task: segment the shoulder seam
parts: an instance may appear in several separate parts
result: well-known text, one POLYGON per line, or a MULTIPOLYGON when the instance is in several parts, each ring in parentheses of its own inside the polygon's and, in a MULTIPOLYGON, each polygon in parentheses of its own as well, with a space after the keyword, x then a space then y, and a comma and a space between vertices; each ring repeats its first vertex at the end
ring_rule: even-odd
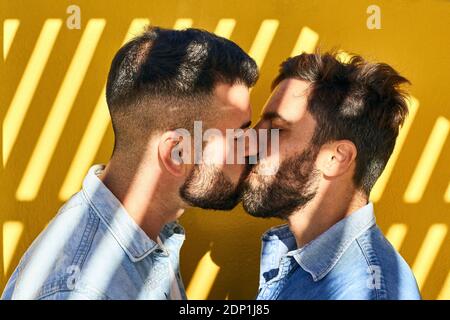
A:
POLYGON ((97 232, 99 224, 99 218, 90 210, 92 210, 89 206, 88 216, 88 220, 85 229, 81 238, 80 243, 74 256, 72 263, 72 265, 77 265, 81 268, 84 263, 86 256, 90 249, 94 238, 97 232))
MULTIPOLYGON (((371 259, 367 254, 361 243, 360 237, 356 238, 357 243, 360 250, 365 259, 368 268, 369 268, 374 265, 378 265, 379 266, 380 264, 376 255, 375 251, 373 249, 373 255, 376 259, 371 259)), ((373 289, 375 292, 377 300, 380 300, 387 299, 387 293, 386 291, 383 295, 382 290, 381 290, 375 287, 373 289)), ((380 281, 382 282, 382 286, 385 287, 383 274, 381 274, 380 277, 380 281)))

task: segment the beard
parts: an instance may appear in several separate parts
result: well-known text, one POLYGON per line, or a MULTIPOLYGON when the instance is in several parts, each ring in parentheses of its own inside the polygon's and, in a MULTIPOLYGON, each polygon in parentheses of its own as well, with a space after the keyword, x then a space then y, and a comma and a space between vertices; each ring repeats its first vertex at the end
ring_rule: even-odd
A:
POLYGON ((180 189, 180 195, 182 199, 192 206, 204 209, 223 210, 231 210, 240 202, 240 185, 244 175, 241 175, 239 183, 233 184, 227 176, 218 168, 212 165, 195 165, 184 183, 180 189))
POLYGON ((262 175, 259 173, 261 169, 259 163, 248 169, 250 172, 242 182, 240 187, 242 203, 245 211, 253 216, 266 218, 277 217, 284 219, 288 217, 295 211, 303 207, 314 198, 317 192, 320 172, 315 169, 315 162, 318 152, 318 148, 310 147, 301 153, 290 157, 281 162, 277 171, 274 175, 262 175))

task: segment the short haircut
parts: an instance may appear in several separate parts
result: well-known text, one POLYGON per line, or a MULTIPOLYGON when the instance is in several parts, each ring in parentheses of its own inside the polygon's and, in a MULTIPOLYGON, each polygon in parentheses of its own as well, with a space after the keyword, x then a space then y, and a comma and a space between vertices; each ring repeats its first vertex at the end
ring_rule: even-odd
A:
POLYGON ((408 114, 407 103, 407 96, 400 85, 410 82, 386 63, 369 63, 359 56, 353 56, 346 64, 340 60, 337 53, 312 54, 303 54, 288 59, 281 64, 279 73, 272 85, 273 90, 283 79, 294 78, 312 83, 308 99, 308 109, 318 124, 310 144, 320 146, 328 142, 345 139, 352 141, 357 148, 356 167, 353 179, 356 186, 364 191, 368 196, 376 181, 383 171, 394 148, 399 129, 408 114))
POLYGON ((112 62, 108 77, 106 89, 106 97, 115 136, 114 150, 123 147, 130 148, 137 138, 148 137, 154 132, 183 128, 192 130, 194 120, 204 120, 213 112, 211 104, 214 88, 219 83, 233 84, 240 83, 252 88, 258 78, 258 69, 255 61, 233 42, 203 30, 196 29, 174 30, 148 26, 142 34, 134 38, 119 49, 112 62))

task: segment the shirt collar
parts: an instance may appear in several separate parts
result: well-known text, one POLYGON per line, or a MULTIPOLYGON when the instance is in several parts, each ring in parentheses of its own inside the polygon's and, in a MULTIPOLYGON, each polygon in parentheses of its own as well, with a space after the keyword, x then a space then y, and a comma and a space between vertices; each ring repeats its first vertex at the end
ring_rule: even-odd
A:
POLYGON ((353 241, 375 224, 375 219, 373 205, 371 202, 338 222, 311 242, 301 248, 297 249, 295 238, 289 229, 288 225, 279 226, 271 229, 263 235, 262 255, 261 260, 261 280, 263 281, 274 270, 279 268, 274 264, 279 264, 280 260, 283 256, 292 256, 299 265, 312 276, 314 281, 318 281, 324 277, 329 273, 339 260, 353 241))
POLYGON ((108 229, 116 240, 126 253, 132 262, 136 262, 141 260, 156 249, 160 248, 167 256, 169 253, 164 244, 167 241, 173 242, 176 237, 179 250, 184 239, 184 229, 178 224, 174 222, 165 225, 160 236, 162 244, 157 243, 148 237, 146 233, 140 228, 127 212, 120 202, 113 194, 103 183, 97 175, 104 170, 104 165, 93 165, 90 169, 83 182, 82 192, 89 203, 95 212, 106 225, 108 229))

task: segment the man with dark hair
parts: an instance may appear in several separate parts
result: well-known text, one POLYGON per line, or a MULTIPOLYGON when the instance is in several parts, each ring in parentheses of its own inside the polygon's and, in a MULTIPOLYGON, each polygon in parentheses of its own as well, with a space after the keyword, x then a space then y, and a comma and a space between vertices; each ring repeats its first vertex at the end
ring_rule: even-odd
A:
POLYGON ((245 211, 256 217, 278 217, 287 220, 288 224, 270 229, 263 237, 258 299, 421 299, 416 282, 408 265, 386 239, 376 224, 372 205, 369 201, 370 191, 381 174, 393 150, 398 132, 407 115, 407 98, 400 86, 408 81, 387 64, 367 62, 355 55, 348 63, 341 62, 335 53, 320 54, 302 54, 282 62, 279 74, 273 82, 272 95, 265 107, 261 119, 256 128, 279 129, 279 151, 266 157, 250 168, 248 176, 243 181, 242 201, 245 211), (275 167, 273 176, 261 174, 261 169, 275 167))
POLYGON ((112 157, 106 166, 97 165, 92 167, 83 182, 82 190, 73 196, 60 210, 58 214, 27 251, 8 283, 2 299, 182 299, 186 297, 179 272, 179 251, 184 239, 184 230, 176 222, 186 207, 193 206, 209 209, 229 210, 239 202, 239 194, 237 190, 244 165, 226 164, 225 157, 229 141, 219 135, 199 143, 205 149, 200 162, 192 161, 191 144, 178 130, 195 134, 195 121, 200 121, 204 129, 213 128, 223 134, 228 129, 244 129, 250 125, 251 111, 249 100, 249 88, 257 82, 258 72, 255 62, 235 43, 202 30, 190 29, 179 31, 151 27, 122 47, 112 61, 107 83, 106 97, 115 136, 115 142, 112 157), (209 162, 206 155, 213 155, 209 162))

